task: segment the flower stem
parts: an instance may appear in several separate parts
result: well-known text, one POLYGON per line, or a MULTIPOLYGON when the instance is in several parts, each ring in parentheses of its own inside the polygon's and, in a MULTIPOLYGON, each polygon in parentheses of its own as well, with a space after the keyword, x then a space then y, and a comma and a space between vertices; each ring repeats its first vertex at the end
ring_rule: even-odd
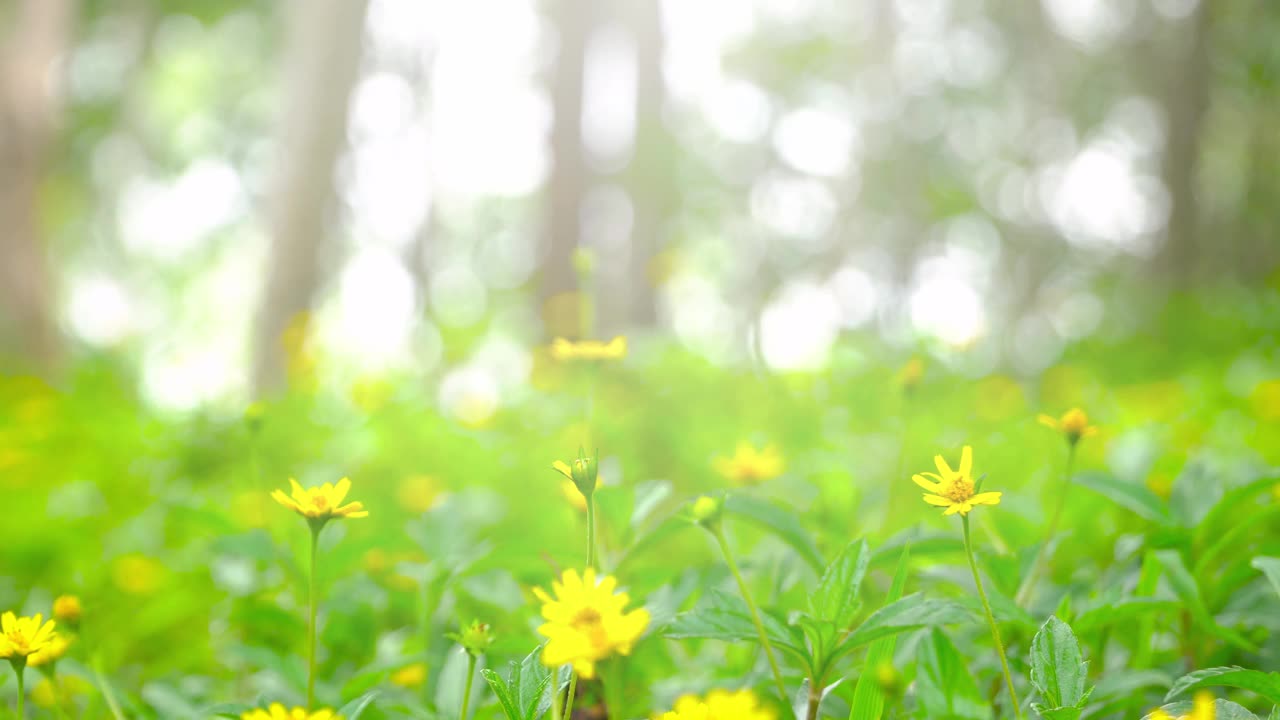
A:
POLYGON ((308 640, 307 644, 308 662, 307 707, 308 713, 314 709, 314 698, 316 667, 316 630, 317 608, 317 566, 318 540, 321 528, 313 524, 311 528, 310 557, 309 588, 308 596, 309 602, 308 640))
MULTIPOLYGON (((20 665, 15 664, 15 669, 17 677, 17 704, 18 720, 23 720, 25 716, 24 702, 25 698, 24 683, 24 667, 20 665)), ((23 664, 25 666, 25 657, 23 664)))
POLYGON ((468 653, 468 668, 462 701, 460 716, 460 720, 467 720, 473 681, 477 659, 475 655, 468 653))
POLYGON ((1020 589, 1015 600, 1016 605, 1022 606, 1031 599, 1033 591, 1048 559, 1048 549, 1057 531, 1066 503, 1066 499, 1071 483, 1077 444, 1073 441, 1069 446, 1068 454, 1060 489, 1057 495, 1057 503, 1050 518, 1045 538, 1038 551, 1032 566, 1031 571, 1026 581, 1020 589))
POLYGON ((771 644, 768 638, 758 609, 734 559, 724 534, 723 527, 717 523, 712 530, 728 566, 738 585, 743 598, 747 605, 764 650, 770 665, 772 673, 780 698, 784 705, 788 704, 786 687, 771 644))
POLYGON ((594 492, 586 496, 587 512, 587 568, 594 568, 596 563, 596 534, 595 507, 593 498, 594 492))
POLYGON ((969 526, 969 520, 966 514, 963 518, 963 531, 965 551, 973 577, 1001 662, 1005 680, 1009 691, 1015 714, 1018 718, 1022 717, 1021 709, 1011 675, 1005 652, 1004 646, 983 585, 973 552, 969 526))
POLYGON ((576 695, 577 682, 578 676, 575 670, 570 674, 570 680, 567 692, 563 718, 563 720, 571 720, 573 707, 576 695))

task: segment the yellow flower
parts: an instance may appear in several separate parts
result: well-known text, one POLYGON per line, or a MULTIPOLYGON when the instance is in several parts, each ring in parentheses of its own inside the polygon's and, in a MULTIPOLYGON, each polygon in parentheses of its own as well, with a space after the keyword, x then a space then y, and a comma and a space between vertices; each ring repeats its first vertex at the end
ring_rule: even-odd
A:
POLYGON ((1194 696, 1192 712, 1173 718, 1160 709, 1153 710, 1150 716, 1150 720, 1215 720, 1215 704, 1212 695, 1206 691, 1201 691, 1194 696))
POLYGON ((413 663, 397 670, 391 674, 390 679, 392 683, 400 687, 409 688, 420 686, 424 683, 427 677, 427 669, 425 663, 413 663))
POLYGON ((912 357, 900 370, 898 376, 898 381, 905 391, 911 391, 919 384, 923 377, 924 371, 924 362, 917 357, 912 357))
POLYGON ((1168 475, 1161 473, 1154 473, 1147 478, 1145 482, 1147 488, 1155 494, 1163 499, 1169 499, 1172 492, 1173 481, 1168 475))
POLYGON ((428 475, 417 474, 405 477, 399 484, 397 490, 397 499, 402 508, 409 512, 417 514, 425 513, 434 506, 440 492, 439 483, 436 478, 428 475))
POLYGON ((1042 424, 1053 429, 1061 431, 1072 445, 1083 437, 1087 437, 1097 434, 1097 427, 1089 425, 1087 414, 1081 408, 1072 408, 1058 419, 1042 414, 1038 416, 1038 421, 1042 424))
POLYGON ((166 568, 156 560, 144 555, 134 553, 119 557, 113 562, 111 572, 113 581, 122 591, 136 595, 145 595, 153 593, 160 589, 166 578, 166 568))
POLYGON ((41 613, 31 617, 19 617, 9 610, 0 617, 0 630, 3 634, 0 638, 0 658, 28 657, 42 651, 54 641, 57 636, 54 631, 55 623, 52 619, 44 623, 41 613))
POLYGON ((279 703, 273 703, 267 710, 257 709, 247 711, 241 715, 241 720, 342 720, 341 716, 328 709, 323 709, 312 712, 299 706, 289 710, 279 703))
POLYGON ((965 515, 977 505, 998 505, 1001 498, 1002 492, 990 492, 976 493, 975 481, 972 476, 972 451, 970 446, 964 446, 958 469, 953 470, 941 455, 935 456, 935 464, 940 474, 926 472, 912 476, 912 481, 929 492, 922 497, 924 501, 931 505, 946 508, 944 515, 960 514, 965 515))
POLYGON ((570 663, 583 678, 592 678, 595 674, 595 663, 615 653, 626 655, 649 624, 650 614, 643 608, 624 613, 630 597, 625 593, 614 593, 618 583, 611 575, 597 578, 594 569, 587 568, 580 577, 575 569, 567 569, 560 580, 552 583, 554 597, 540 588, 535 588, 534 593, 543 604, 541 612, 546 621, 537 631, 549 639, 542 655, 543 664, 553 667, 570 663))
POLYGON ((28 664, 33 667, 38 667, 43 665, 55 663, 65 655, 70 645, 70 640, 59 633, 53 633, 51 640, 43 647, 28 658, 28 664))
POLYGON ((621 359, 627 355, 627 340, 625 336, 616 336, 611 341, 589 340, 571 341, 564 338, 556 338, 553 342, 550 349, 551 355, 555 360, 608 360, 621 359))
POLYGON ((368 513, 360 502, 354 502, 342 505, 351 485, 349 478, 343 478, 335 485, 327 482, 323 486, 304 489, 295 479, 290 478, 292 497, 286 496, 282 490, 273 490, 271 497, 284 506, 309 519, 326 520, 336 517, 351 518, 360 518, 367 517, 368 513))
POLYGON ((673 710, 677 718, 703 717, 707 720, 776 720, 776 714, 770 709, 762 705, 756 695, 749 689, 730 691, 717 689, 712 691, 702 698, 691 695, 682 696, 676 700, 673 710), (703 706, 707 710, 701 715, 703 706))
POLYGON ((78 622, 81 617, 82 609, 80 601, 78 597, 73 595, 61 595, 54 600, 53 605, 53 614, 56 619, 64 622, 73 623, 78 622))
POLYGON ((734 455, 730 457, 721 456, 714 458, 713 467, 718 473, 727 479, 739 484, 753 484, 765 481, 781 475, 785 469, 785 462, 778 448, 770 443, 759 449, 747 442, 741 442, 737 445, 734 455))

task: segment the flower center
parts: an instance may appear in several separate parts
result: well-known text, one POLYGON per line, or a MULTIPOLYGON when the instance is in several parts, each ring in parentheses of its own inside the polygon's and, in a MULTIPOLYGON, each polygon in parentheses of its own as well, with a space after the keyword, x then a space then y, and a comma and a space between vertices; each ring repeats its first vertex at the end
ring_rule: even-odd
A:
POLYGON ((15 630, 5 634, 8 641, 15 649, 21 653, 25 653, 28 648, 28 640, 20 630, 15 630))
POLYGON ((571 626, 586 635, 595 648, 603 648, 609 643, 604 628, 601 614, 594 608, 586 607, 578 611, 570 622, 571 626))
POLYGON ((318 510, 323 511, 328 509, 328 498, 322 495, 313 495, 310 499, 313 507, 318 510))
POLYGON ((965 475, 958 475, 952 479, 949 486, 944 489, 942 494, 950 500, 957 503, 961 503, 970 499, 974 493, 974 485, 965 475))

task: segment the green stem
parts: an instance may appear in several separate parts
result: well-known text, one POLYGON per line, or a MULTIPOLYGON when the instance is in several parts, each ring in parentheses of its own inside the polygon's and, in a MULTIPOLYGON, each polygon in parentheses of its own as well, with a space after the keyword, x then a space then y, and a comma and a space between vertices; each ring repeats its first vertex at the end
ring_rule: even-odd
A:
POLYGON ((737 583, 751 614, 753 622, 768 660, 779 695, 784 705, 788 704, 786 687, 771 644, 766 634, 760 614, 754 601, 734 559, 724 534, 723 527, 717 523, 712 530, 728 566, 737 583))
POLYGON ((587 512, 587 568, 594 568, 596 564, 596 528, 593 492, 586 496, 587 512))
POLYGON ((115 720, 125 720, 122 709, 102 671, 100 658, 96 653, 91 663, 93 671, 103 697, 115 720))
POLYGON ((17 702, 18 720, 23 720, 25 716, 24 702, 25 698, 24 683, 24 667, 15 665, 15 669, 17 676, 17 694, 18 692, 17 702))
POLYGON ((1021 719, 1022 713, 1007 660, 1003 643, 996 623, 981 579, 972 548, 969 527, 969 520, 966 514, 963 518, 963 534, 966 553, 973 577, 992 635, 1001 662, 1004 675, 1016 716, 1021 719))
POLYGON ((573 707, 576 695, 577 682, 578 678, 576 671, 571 673, 563 716, 563 720, 571 720, 573 707))
POLYGON ((316 667, 316 631, 317 609, 317 566, 318 540, 321 528, 312 523, 311 530, 309 584, 309 612, 307 649, 308 661, 307 707, 308 713, 314 709, 314 698, 316 667))
POLYGON ((468 668, 461 708, 460 720, 467 720, 473 681, 477 659, 475 655, 468 653, 468 668))
POLYGON ((562 706, 562 698, 558 686, 559 668, 553 668, 553 676, 552 680, 554 689, 552 697, 551 720, 559 720, 563 717, 562 706))
POLYGON ((1066 500, 1071 483, 1077 444, 1076 442, 1070 442, 1068 454, 1060 489, 1057 495, 1057 503, 1050 518, 1045 538, 1038 551, 1031 570, 1026 582, 1019 591, 1015 600, 1016 605, 1022 606, 1031 599, 1033 591, 1048 559, 1048 550, 1057 532, 1066 504, 1066 500))

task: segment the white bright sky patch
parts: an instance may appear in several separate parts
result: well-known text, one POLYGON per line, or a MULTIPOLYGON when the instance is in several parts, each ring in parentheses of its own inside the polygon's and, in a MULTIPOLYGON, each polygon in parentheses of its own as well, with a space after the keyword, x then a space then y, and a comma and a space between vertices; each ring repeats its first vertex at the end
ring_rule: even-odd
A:
POLYGON ((847 328, 857 328, 867 323, 874 317, 877 301, 877 290, 873 279, 869 274, 856 267, 846 266, 837 271, 829 280, 828 287, 838 304, 841 314, 841 324, 847 328))
POLYGON ((1041 178, 1041 197, 1055 226, 1074 242, 1084 246, 1102 249, 1110 248, 1140 254, 1150 251, 1150 236, 1164 225, 1168 210, 1167 195, 1157 178, 1135 167, 1129 149, 1116 142, 1093 142, 1063 166, 1046 171, 1041 178))
POLYGON ((843 174, 848 167, 855 144, 855 133, 846 114, 840 114, 816 107, 803 107, 790 112, 780 118, 773 138, 775 147, 781 158, 796 170, 818 176, 838 176, 843 174))
POLYGON ((663 313, 678 339, 687 347, 713 360, 723 360, 730 356, 737 340, 737 316, 721 295, 717 284, 709 278, 693 273, 679 273, 661 288, 663 313))
POLYGON ((1134 17, 1136 10, 1136 0, 1041 0, 1055 29, 1063 36, 1085 46, 1097 47, 1105 44, 1125 30, 1134 17))
POLYGON ((97 274, 81 277, 73 277, 67 285, 70 294, 66 310, 68 322, 73 332, 88 343, 99 346, 111 346, 123 340, 135 330, 135 316, 131 301, 123 285, 109 277, 97 274))
POLYGON ((963 270, 952 262, 944 260, 935 260, 922 266, 918 273, 915 287, 910 296, 909 305, 911 321, 918 329, 932 335, 953 346, 964 346, 978 338, 984 333, 986 319, 980 296, 973 286, 964 278, 963 270))
POLYGON ((832 292, 826 286, 806 281, 789 283, 775 300, 765 307, 760 320, 760 340, 764 360, 770 367, 781 370, 810 370, 823 368, 828 361, 831 348, 837 337, 842 319, 841 307, 832 292))
POLYGON ((721 57, 728 46, 749 34, 755 28, 756 20, 752 4, 741 0, 700 0, 694 3, 683 0, 662 0, 662 12, 666 49, 664 56, 664 78, 673 98, 693 104, 722 82, 721 57))
POLYGON ((701 97, 700 110, 707 121, 716 132, 727 140, 745 144, 759 141, 769 129, 772 111, 772 104, 766 92, 751 82, 739 79, 727 78, 701 97))
POLYGON ((432 141, 436 178, 446 191, 501 196, 525 195, 535 191, 547 175, 549 160, 546 141, 551 125, 551 110, 544 92, 533 83, 537 69, 537 46, 540 20, 529 0, 478 0, 474 2, 445 3, 438 32, 439 48, 431 81, 432 141))
POLYGON ((441 383, 438 396, 440 406, 448 413, 462 422, 470 424, 479 424, 490 418, 498 409, 500 402, 500 392, 498 383, 492 373, 481 367, 471 365, 454 369, 445 376, 441 383))
POLYGON ((348 358, 354 357, 374 367, 394 365, 405 356, 416 314, 416 298, 413 278, 396 256, 385 250, 369 249, 360 252, 348 262, 342 273, 336 301, 336 312, 324 342, 335 355, 348 358))
POLYGON ((837 201, 822 181, 807 178, 774 174, 762 178, 753 185, 751 193, 751 215, 778 234, 794 238, 813 238, 827 231, 833 222, 837 208, 837 201))
POLYGON ((484 282, 469 265, 455 263, 444 267, 433 273, 429 287, 430 306, 434 316, 443 326, 464 327, 476 324, 482 320, 487 309, 487 292, 484 282))
POLYGON ((392 136, 384 136, 357 144, 349 155, 351 177, 345 195, 352 209, 356 226, 377 242, 400 248, 408 246, 420 230, 431 202, 430 161, 431 154, 425 132, 420 129, 392 136))
POLYGON ((126 248, 132 252, 167 261, 177 261, 200 247, 212 232, 243 216, 248 209, 239 176, 232 167, 220 159, 205 158, 192 163, 184 173, 170 183, 142 178, 131 181, 122 195, 120 208, 121 238, 126 248))
POLYGON ((583 143, 592 156, 605 168, 621 169, 629 158, 634 143, 637 81, 635 43, 629 31, 615 25, 609 25, 593 33, 586 48, 583 94, 582 123, 583 143))

